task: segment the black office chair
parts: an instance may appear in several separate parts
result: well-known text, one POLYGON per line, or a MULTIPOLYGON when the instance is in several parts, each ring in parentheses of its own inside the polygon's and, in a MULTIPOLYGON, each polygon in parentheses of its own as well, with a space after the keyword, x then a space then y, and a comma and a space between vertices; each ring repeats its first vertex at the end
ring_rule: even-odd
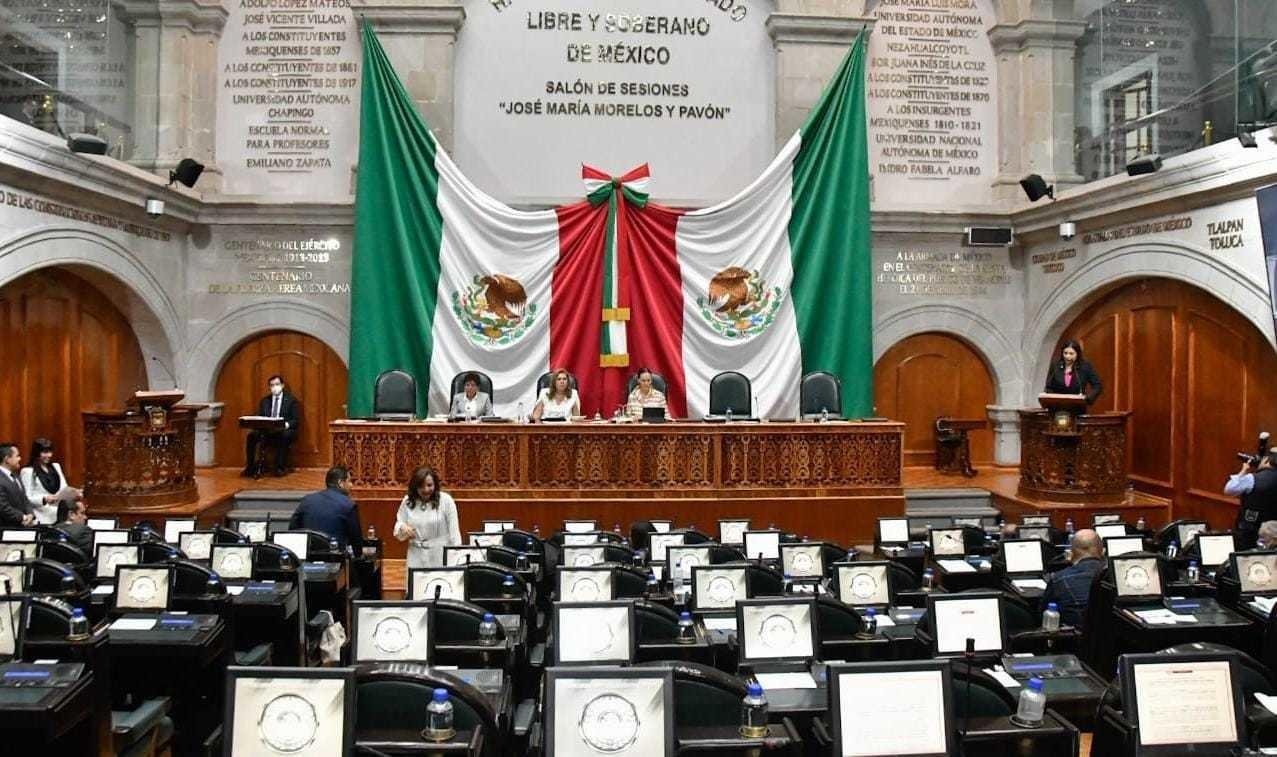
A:
MULTIPOLYGON (((484 614, 490 611, 478 605, 457 600, 442 599, 431 603, 435 609, 435 643, 474 643, 478 638, 479 625, 482 621, 484 614)), ((498 639, 505 639, 505 632, 501 625, 497 624, 498 639)), ((440 664, 450 664, 440 660, 440 664)))
POLYGON ((303 532, 307 534, 307 561, 337 561, 345 556, 336 539, 323 532, 311 529, 289 529, 295 532, 303 532))
POLYGON ((450 406, 452 398, 464 391, 465 378, 469 375, 474 374, 478 379, 478 391, 488 394, 490 400, 495 404, 496 399, 494 394, 492 381, 488 375, 479 371, 465 371, 455 375, 451 383, 451 389, 448 398, 450 406))
POLYGON ((184 559, 173 560, 174 574, 172 593, 174 597, 197 598, 204 599, 212 597, 221 597, 226 595, 226 588, 212 570, 200 564, 184 559))
POLYGON ((88 586, 84 579, 71 567, 57 561, 41 558, 27 561, 26 575, 27 593, 47 595, 81 607, 88 598, 88 586))
POLYGON ((519 551, 502 546, 492 546, 486 548, 486 561, 502 567, 509 571, 514 571, 517 567, 519 551))
POLYGON ((953 662, 951 669, 951 696, 954 706, 954 716, 960 720, 969 717, 1006 717, 1015 713, 1018 705, 1017 699, 998 681, 977 666, 968 667, 965 663, 953 662))
MULTIPOLYGON (((1197 520, 1198 519, 1177 519, 1164 526, 1155 533, 1154 541, 1158 551, 1164 553, 1172 540, 1178 541, 1179 534, 1178 527, 1184 523, 1197 520)), ((1181 549, 1187 545, 1179 544, 1181 549)), ((1128 526, 1128 533, 1132 530, 1128 526)))
POLYGON ((247 538, 234 529, 218 525, 220 526, 213 526, 211 530, 213 532, 212 541, 214 545, 242 544, 247 542, 247 538))
POLYGON ((356 752, 361 739, 377 731, 419 730, 427 723, 427 708, 435 688, 447 689, 453 708, 453 724, 458 731, 470 731, 482 726, 483 738, 482 754, 495 756, 506 754, 504 733, 498 724, 498 714, 491 705, 486 695, 470 684, 445 672, 420 665, 397 663, 392 665, 362 664, 356 666, 356 704, 355 730, 356 752))
POLYGON ((524 602, 528 595, 527 582, 523 577, 514 573, 505 566, 486 562, 469 564, 465 566, 466 597, 480 597, 490 599, 504 599, 503 586, 507 575, 513 579, 517 593, 507 601, 524 602))
POLYGON ((625 545, 621 544, 608 543, 603 545, 604 555, 604 561, 630 565, 634 564, 636 557, 636 551, 625 545))
POLYGON ((545 553, 543 542, 536 536, 530 532, 517 529, 512 529, 503 532, 501 546, 515 551, 528 553, 538 559, 543 558, 545 553))
POLYGON ((648 642, 668 642, 677 638, 679 631, 678 627, 679 615, 673 610, 665 606, 640 599, 634 601, 636 628, 636 639, 639 645, 648 642))
POLYGON ((38 524, 32 527, 36 532, 36 538, 38 542, 49 541, 53 541, 57 542, 70 540, 70 534, 57 525, 44 525, 38 524))
POLYGON ((746 566, 746 581, 747 593, 748 597, 780 596, 784 594, 783 574, 770 568, 751 563, 746 566))
POLYGON ((130 531, 129 542, 154 542, 165 543, 162 532, 158 531, 150 521, 143 521, 136 524, 130 531))
POLYGON ((742 562, 748 560, 742 548, 732 546, 717 544, 713 544, 708 551, 709 563, 713 565, 735 562, 742 562))
POLYGON ((891 587, 894 592, 911 591, 918 591, 921 587, 921 578, 918 573, 908 566, 897 561, 889 561, 887 575, 891 587))
MULTIPOLYGON (((660 373, 651 372, 653 388, 659 391, 663 394, 667 394, 667 386, 666 381, 660 373)), ((626 393, 627 399, 637 386, 639 374, 635 373, 630 376, 627 382, 626 393)))
POLYGON ((818 595, 815 597, 817 612, 817 625, 819 641, 821 648, 820 659, 849 659, 845 642, 852 639, 864 630, 864 621, 854 608, 828 595, 818 595))
MULTIPOLYGON (((549 371, 541 375, 538 379, 536 385, 536 392, 538 399, 542 391, 550 386, 550 381, 554 374, 554 371, 549 371)), ((577 380, 574 374, 569 372, 569 388, 575 391, 578 387, 577 380)))
POLYGON ((63 541, 40 541, 37 547, 37 556, 62 563, 78 571, 91 562, 90 558, 77 546, 69 542, 63 541))
POLYGON ((734 415, 747 418, 753 415, 751 384, 748 378, 739 372, 727 371, 718 374, 711 379, 709 390, 709 415, 725 415, 729 407, 734 415))
POLYGON ((178 548, 163 542, 145 541, 140 544, 141 550, 141 559, 143 564, 155 564, 169 562, 180 559, 184 559, 184 556, 178 548))
POLYGON ((1113 676, 1116 668, 1117 654, 1112 614, 1116 598, 1115 588, 1107 569, 1097 573, 1092 582, 1088 596, 1088 601, 1083 616, 1078 656, 1101 676, 1107 679, 1113 676))
POLYGON ((648 573, 645 569, 641 569, 628 565, 620 565, 615 568, 613 575, 614 594, 617 599, 638 598, 644 597, 646 592, 648 573))
POLYGON ((800 386, 800 411, 805 416, 819 416, 824 409, 830 417, 842 417, 841 383, 838 377, 826 371, 817 371, 808 374, 802 378, 800 386))
POLYGON ((675 532, 679 532, 684 534, 684 545, 693 545, 709 543, 715 541, 712 537, 702 532, 697 530, 693 527, 681 529, 676 529, 675 532))
POLYGON ((686 661, 655 660, 639 663, 641 667, 673 670, 674 677, 675 725, 679 728, 712 727, 734 727, 740 724, 740 703, 746 694, 746 685, 742 679, 701 663, 686 661))
POLYGON ((416 382, 412 375, 402 370, 395 369, 382 372, 375 381, 374 390, 373 413, 377 416, 390 415, 405 416, 415 416, 417 408, 417 397, 416 382))

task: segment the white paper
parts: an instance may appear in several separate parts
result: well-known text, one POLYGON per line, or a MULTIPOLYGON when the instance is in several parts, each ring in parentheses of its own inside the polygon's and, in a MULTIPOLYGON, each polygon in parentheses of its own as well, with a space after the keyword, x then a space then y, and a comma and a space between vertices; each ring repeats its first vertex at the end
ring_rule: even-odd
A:
POLYGON ((1003 547, 1007 573, 1041 573, 1043 568, 1041 543, 1036 540, 1031 541, 1012 541, 1003 543, 1003 547))
POLYGON ((1030 589, 1034 589, 1045 590, 1047 585, 1045 580, 1041 579, 1013 579, 1012 584, 1016 587, 1023 590, 1030 589))
POLYGON ((1020 688, 1020 683, 1006 672, 1000 665, 992 668, 985 668, 984 671, 996 680, 1007 689, 1020 688))
POLYGON ((764 695, 768 690, 779 689, 817 689, 818 685, 809 672, 793 672, 791 673, 756 673, 755 677, 764 690, 764 695))
POLYGON ((1144 745, 1170 745, 1238 742, 1238 734, 1233 699, 1233 684, 1228 663, 1221 661, 1147 663, 1134 666, 1139 742, 1144 745))
POLYGON ((101 584, 93 588, 91 593, 94 595, 110 595, 114 593, 115 589, 114 584, 101 584))
POLYGON ((842 673, 838 675, 840 720, 843 757, 876 757, 901 754, 939 754, 947 751, 946 733, 948 725, 945 721, 943 681, 940 671, 899 671, 891 672, 842 673))
POLYGON ((876 614, 875 619, 876 625, 878 629, 893 627, 896 625, 893 619, 889 615, 883 614, 876 614))
POLYGON ((1255 692, 1255 696, 1262 706, 1268 710, 1272 714, 1277 715, 1277 696, 1265 694, 1261 692, 1255 692))
POLYGON ((1000 607, 997 597, 971 599, 949 599, 935 602, 934 606, 937 649, 941 654, 948 654, 965 652, 967 638, 973 638, 975 651, 998 651, 1002 650, 1000 607))
POLYGON ((236 596, 241 595, 244 591, 246 587, 243 585, 227 585, 227 591, 229 595, 236 596))
POLYGON ((937 564, 943 568, 946 572, 953 573, 972 573, 977 572, 976 568, 964 560, 936 560, 937 564))
POLYGON ((113 622, 109 627, 110 630, 124 631, 147 631, 153 629, 159 621, 155 618, 121 618, 113 622))
POLYGON ((702 620, 706 630, 732 631, 736 631, 736 619, 733 617, 704 617, 702 620))
POLYGON ((1266 616, 1271 615, 1274 604, 1277 604, 1277 596, 1270 596, 1266 597, 1255 597, 1250 603, 1251 606, 1258 610, 1266 616))

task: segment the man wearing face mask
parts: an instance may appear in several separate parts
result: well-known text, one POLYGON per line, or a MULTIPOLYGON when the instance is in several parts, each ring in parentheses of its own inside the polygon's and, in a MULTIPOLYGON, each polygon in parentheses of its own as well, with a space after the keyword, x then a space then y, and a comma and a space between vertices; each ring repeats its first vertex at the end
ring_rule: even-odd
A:
POLYGON ((283 476, 288 467, 288 458, 290 447, 298 432, 301 417, 299 401, 287 391, 281 375, 272 375, 268 380, 269 394, 260 401, 257 415, 284 419, 284 429, 280 431, 261 432, 254 430, 248 434, 246 448, 246 466, 243 472, 243 476, 253 476, 258 474, 256 467, 258 444, 267 444, 267 451, 274 449, 274 475, 283 476))

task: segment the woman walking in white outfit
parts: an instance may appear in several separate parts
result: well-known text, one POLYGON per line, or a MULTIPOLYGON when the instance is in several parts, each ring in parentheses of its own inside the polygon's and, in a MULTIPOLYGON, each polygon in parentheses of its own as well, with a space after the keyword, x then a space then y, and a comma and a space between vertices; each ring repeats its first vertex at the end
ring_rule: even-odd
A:
POLYGON ((397 514, 394 535, 399 541, 408 541, 407 564, 408 569, 441 566, 443 562, 443 546, 461 546, 457 508, 452 497, 441 490, 441 483, 436 472, 423 466, 414 472, 397 514))

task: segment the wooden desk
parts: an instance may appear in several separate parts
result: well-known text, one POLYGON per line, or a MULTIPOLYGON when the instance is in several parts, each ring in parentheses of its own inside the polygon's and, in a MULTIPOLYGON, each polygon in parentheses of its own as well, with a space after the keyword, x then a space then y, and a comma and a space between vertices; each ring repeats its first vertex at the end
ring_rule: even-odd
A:
POLYGON ((115 412, 83 412, 85 449, 91 452, 86 456, 84 494, 91 507, 97 512, 114 514, 155 510, 198 501, 195 477, 194 430, 196 415, 202 406, 175 405, 165 409, 163 414, 152 414, 135 409, 115 412))
POLYGON ((1127 463, 1127 412, 1121 412, 1076 416, 1076 436, 1061 437, 1051 434, 1052 417, 1048 410, 1029 409, 1019 411, 1021 423, 1021 473, 1018 492, 1023 496, 1058 502, 1084 502, 1092 504, 1117 504, 1125 502, 1128 486, 1127 463))
MULTIPOLYGON (((461 532, 482 530, 482 519, 516 519, 524 529, 538 523, 544 534, 558 528, 565 518, 588 517, 607 523, 665 517, 712 532, 717 518, 750 517, 758 528, 774 522, 780 528, 840 543, 872 539, 877 517, 903 514, 902 463, 903 423, 701 423, 629 424, 589 423, 518 425, 514 424, 335 421, 330 425, 333 464, 349 467, 363 518, 388 534, 413 469, 427 464, 438 471, 446 489, 460 502, 461 532)), ((403 550, 401 542, 387 540, 386 557, 399 557, 403 550)))

